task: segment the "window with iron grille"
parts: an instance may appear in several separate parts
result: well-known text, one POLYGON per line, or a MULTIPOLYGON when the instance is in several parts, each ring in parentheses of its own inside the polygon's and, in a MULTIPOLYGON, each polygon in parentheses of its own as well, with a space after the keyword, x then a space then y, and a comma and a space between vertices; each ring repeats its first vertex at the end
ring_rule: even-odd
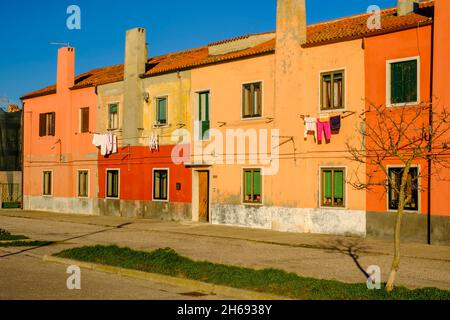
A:
POLYGON ((86 170, 81 170, 79 171, 78 172, 78 197, 88 197, 89 183, 89 172, 86 170))
POLYGON ((46 196, 51 196, 52 194, 52 172, 50 171, 44 171, 43 174, 43 195, 46 196))
POLYGON ((119 198, 119 171, 117 170, 107 170, 107 198, 119 198))
MULTIPOLYGON (((408 175, 405 193, 406 200, 408 200, 405 204, 405 210, 412 211, 419 211, 419 207, 418 176, 418 168, 416 167, 412 169, 411 167, 408 175)), ((405 168, 389 168, 388 175, 389 173, 389 210, 398 210, 399 202, 399 193, 401 185, 402 176, 405 168)))
POLYGON ((153 199, 156 200, 160 200, 164 201, 168 200, 168 170, 154 170, 153 175, 153 199))

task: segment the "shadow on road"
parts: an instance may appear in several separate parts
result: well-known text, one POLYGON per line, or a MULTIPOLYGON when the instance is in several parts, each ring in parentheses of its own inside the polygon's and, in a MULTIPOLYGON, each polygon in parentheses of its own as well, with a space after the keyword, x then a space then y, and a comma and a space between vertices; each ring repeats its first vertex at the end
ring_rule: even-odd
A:
POLYGON ((16 255, 35 250, 41 248, 63 243, 69 241, 86 237, 118 229, 121 229, 127 226, 133 224, 130 222, 113 227, 111 227, 97 231, 88 233, 78 236, 72 237, 57 241, 45 243, 45 244, 38 246, 36 246, 21 250, 16 252, 10 253, 3 255, 0 256, 0 258, 4 258, 16 255))
POLYGON ((321 244, 321 247, 328 252, 333 253, 339 252, 350 257, 367 280, 370 276, 362 266, 359 261, 361 251, 362 252, 366 251, 371 248, 363 244, 360 239, 353 239, 350 238, 346 239, 336 239, 330 242, 324 243, 321 244))

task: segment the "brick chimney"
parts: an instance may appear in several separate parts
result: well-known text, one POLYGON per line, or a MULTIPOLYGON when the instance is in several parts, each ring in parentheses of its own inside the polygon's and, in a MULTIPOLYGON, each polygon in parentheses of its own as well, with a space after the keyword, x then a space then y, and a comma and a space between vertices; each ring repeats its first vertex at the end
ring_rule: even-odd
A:
POLYGON ((57 91, 58 93, 69 89, 74 86, 75 76, 75 49, 71 47, 63 47, 58 50, 57 67, 57 91))
MULTIPOLYGON (((148 53, 146 41, 146 30, 143 28, 137 28, 127 31, 126 35, 125 54, 124 77, 124 89, 123 128, 123 135, 129 137, 139 137, 143 132, 143 115, 144 105, 143 90, 140 75, 144 74, 146 70, 146 65, 148 58, 148 53)), ((139 140, 134 138, 127 142, 133 145, 139 142, 139 140)))
POLYGON ((417 4, 418 0, 397 0, 397 15, 400 16, 404 16, 414 12, 415 4, 416 2, 417 4))

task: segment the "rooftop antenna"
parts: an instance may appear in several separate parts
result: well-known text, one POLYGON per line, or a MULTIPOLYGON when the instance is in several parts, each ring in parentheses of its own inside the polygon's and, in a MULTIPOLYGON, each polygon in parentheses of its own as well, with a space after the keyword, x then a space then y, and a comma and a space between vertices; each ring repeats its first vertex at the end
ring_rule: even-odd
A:
POLYGON ((53 42, 48 43, 51 45, 56 45, 64 47, 71 47, 70 44, 71 43, 67 43, 53 42))

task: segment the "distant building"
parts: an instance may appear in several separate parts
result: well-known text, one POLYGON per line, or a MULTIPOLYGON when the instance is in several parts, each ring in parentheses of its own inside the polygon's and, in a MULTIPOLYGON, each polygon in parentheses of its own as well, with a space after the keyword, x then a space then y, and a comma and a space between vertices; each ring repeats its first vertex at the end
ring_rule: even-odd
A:
POLYGON ((22 198, 22 155, 22 112, 17 105, 9 105, 8 112, 6 112, 0 109, 0 208, 18 208, 21 206, 22 198))

